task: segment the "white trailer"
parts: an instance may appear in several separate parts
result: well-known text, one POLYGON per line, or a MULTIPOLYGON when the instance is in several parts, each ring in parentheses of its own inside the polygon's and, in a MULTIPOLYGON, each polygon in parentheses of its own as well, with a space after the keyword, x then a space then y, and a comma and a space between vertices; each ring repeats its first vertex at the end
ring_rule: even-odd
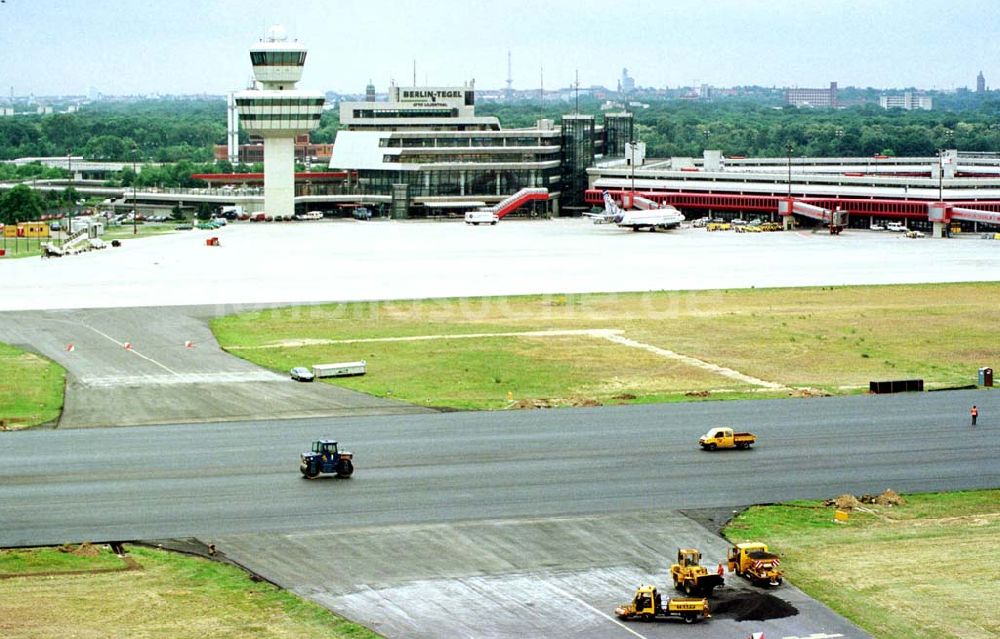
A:
POLYGON ((364 375, 366 372, 366 360, 361 361, 324 364, 316 364, 311 368, 315 378, 350 376, 364 375))

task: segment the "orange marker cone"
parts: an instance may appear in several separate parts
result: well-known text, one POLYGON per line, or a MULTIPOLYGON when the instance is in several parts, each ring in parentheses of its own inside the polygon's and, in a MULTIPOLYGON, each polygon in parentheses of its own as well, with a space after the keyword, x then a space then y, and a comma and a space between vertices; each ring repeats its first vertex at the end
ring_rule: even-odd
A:
POLYGON ((73 352, 75 349, 75 345, 71 343, 67 345, 65 350, 68 352, 73 352))
POLYGON ((189 340, 186 340, 184 344, 185 348, 189 349, 192 348, 193 348, 193 342, 189 340))
POLYGON ((123 345, 124 349, 128 351, 130 351, 132 350, 132 346, 130 342, 125 342, 123 345))

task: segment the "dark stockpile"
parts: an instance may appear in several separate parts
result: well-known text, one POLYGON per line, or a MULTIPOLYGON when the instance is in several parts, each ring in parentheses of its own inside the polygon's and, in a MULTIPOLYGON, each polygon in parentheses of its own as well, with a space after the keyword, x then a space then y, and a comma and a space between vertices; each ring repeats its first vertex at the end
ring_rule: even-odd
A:
POLYGON ((797 615, 799 611, 792 605, 785 601, 767 593, 740 590, 735 592, 718 592, 718 599, 711 601, 711 613, 713 617, 723 617, 732 618, 738 621, 761 621, 788 617, 797 615))

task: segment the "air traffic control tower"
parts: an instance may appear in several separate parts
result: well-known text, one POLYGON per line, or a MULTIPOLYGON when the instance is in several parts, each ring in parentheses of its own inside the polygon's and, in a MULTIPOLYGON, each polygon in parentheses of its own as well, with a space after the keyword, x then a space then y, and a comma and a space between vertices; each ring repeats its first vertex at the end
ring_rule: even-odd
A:
POLYGON ((295 85, 300 80, 307 52, 306 48, 296 41, 289 41, 282 26, 274 26, 268 32, 266 38, 250 48, 250 55, 256 82, 254 88, 237 93, 235 98, 241 124, 249 134, 262 137, 264 141, 264 211, 268 217, 276 219, 290 219, 294 213, 294 141, 296 136, 314 129, 319 125, 324 101, 323 94, 296 90, 295 85))

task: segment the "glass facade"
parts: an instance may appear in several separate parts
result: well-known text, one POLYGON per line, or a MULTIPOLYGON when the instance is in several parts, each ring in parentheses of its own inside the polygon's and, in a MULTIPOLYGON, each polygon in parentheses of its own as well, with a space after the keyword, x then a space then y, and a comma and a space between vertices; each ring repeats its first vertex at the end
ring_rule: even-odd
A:
POLYGON ((252 66, 303 66, 306 58, 306 51, 250 51, 252 66))
POLYGON ((562 199, 565 206, 574 207, 584 207, 583 199, 588 183, 586 169, 593 165, 595 153, 595 120, 593 116, 585 115, 567 115, 562 117, 562 143, 563 177, 562 199))
POLYGON ((625 157, 625 145, 634 139, 634 119, 631 113, 625 112, 621 113, 609 113, 604 116, 604 130, 605 140, 604 151, 605 157, 625 157))

